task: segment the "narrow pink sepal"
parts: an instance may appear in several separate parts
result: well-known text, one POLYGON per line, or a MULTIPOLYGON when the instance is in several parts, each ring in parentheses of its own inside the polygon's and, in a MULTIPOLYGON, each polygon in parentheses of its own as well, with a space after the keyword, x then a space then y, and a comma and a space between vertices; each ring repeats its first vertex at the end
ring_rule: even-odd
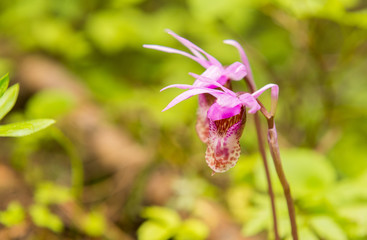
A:
POLYGON ((251 94, 254 98, 258 98, 264 91, 270 88, 271 88, 271 95, 273 99, 278 99, 279 88, 277 84, 268 84, 266 85, 255 92, 251 94))
POLYGON ((275 84, 273 85, 276 85, 272 87, 271 92, 271 96, 272 98, 277 100, 279 96, 279 86, 275 84))
POLYGON ((174 84, 167 86, 161 89, 160 92, 161 92, 167 89, 172 88, 187 89, 192 89, 193 87, 192 85, 184 84, 174 84))
POLYGON ((186 47, 197 57, 204 60, 207 60, 199 51, 195 49, 195 47, 199 48, 198 47, 190 41, 180 36, 171 30, 170 29, 166 29, 165 31, 172 36, 177 40, 183 44, 186 47))
POLYGON ((232 45, 232 46, 236 47, 240 55, 241 59, 241 60, 245 66, 247 70, 247 74, 250 79, 253 79, 253 77, 249 62, 249 61, 245 52, 241 45, 236 41, 234 40, 224 40, 223 42, 226 44, 232 45))
POLYGON ((213 89, 201 88, 194 88, 196 89, 191 89, 187 91, 182 93, 172 100, 162 111, 162 112, 165 111, 174 106, 180 102, 185 100, 195 95, 206 93, 208 93, 216 97, 217 97, 224 93, 223 92, 218 90, 213 89))
POLYGON ((271 98, 272 100, 271 105, 271 109, 270 114, 274 115, 276 111, 277 101, 278 101, 279 89, 278 85, 274 84, 267 84, 262 88, 252 94, 255 98, 257 98, 266 90, 270 88, 271 88, 271 98))
POLYGON ((173 53, 177 54, 182 55, 191 59, 197 62, 201 65, 206 68, 209 67, 209 66, 206 59, 203 59, 196 56, 194 56, 186 52, 168 47, 158 45, 154 45, 146 44, 142 46, 149 49, 152 49, 169 53, 173 53))
MULTIPOLYGON (((214 65, 221 66, 221 63, 215 58, 190 41, 178 35, 172 31, 168 29, 165 31, 174 37, 190 50, 195 56, 199 57, 200 53, 204 54, 209 61, 210 65, 214 65)), ((202 56, 201 59, 203 59, 202 56)))

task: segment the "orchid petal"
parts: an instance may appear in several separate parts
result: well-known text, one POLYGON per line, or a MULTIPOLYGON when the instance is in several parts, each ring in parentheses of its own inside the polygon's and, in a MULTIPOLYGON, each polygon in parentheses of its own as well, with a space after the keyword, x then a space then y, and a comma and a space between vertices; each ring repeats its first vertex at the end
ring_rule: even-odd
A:
POLYGON ((247 70, 244 64, 243 64, 239 62, 235 62, 227 67, 224 72, 225 75, 232 80, 236 80, 237 81, 243 79, 247 74, 247 70))
POLYGON ((171 30, 170 29, 166 29, 166 32, 175 38, 190 50, 194 55, 203 60, 207 60, 201 53, 194 48, 194 46, 198 47, 190 41, 182 37, 175 33, 171 30))
POLYGON ((279 88, 277 84, 268 84, 266 85, 260 89, 253 93, 252 94, 253 97, 257 98, 266 90, 270 88, 271 88, 271 95, 272 99, 276 99, 278 98, 279 88))
POLYGON ((198 109, 197 114, 196 131, 199 137, 202 142, 207 143, 209 135, 209 120, 207 117, 207 113, 211 105, 215 102, 216 98, 208 94, 199 94, 198 97, 199 106, 198 109))
POLYGON ((261 107, 256 100, 251 94, 247 93, 246 93, 239 96, 239 99, 243 105, 249 108, 248 114, 249 113, 253 114, 256 113, 259 109, 260 111, 261 107))
MULTIPOLYGON (((223 72, 221 67, 216 66, 213 65, 209 67, 200 75, 197 75, 197 80, 200 80, 196 82, 195 81, 194 85, 199 84, 198 87, 200 84, 198 83, 203 82, 217 82, 217 81, 221 76, 223 72)), ((195 75, 190 75, 193 76, 195 75)))
POLYGON ((201 76, 212 80, 213 81, 215 81, 222 85, 223 85, 227 82, 229 78, 225 75, 225 71, 222 66, 218 66, 212 65, 202 74, 201 75, 201 76))
POLYGON ((208 93, 216 97, 219 97, 223 92, 218 90, 205 88, 194 88, 196 89, 191 89, 179 95, 170 102, 162 111, 162 112, 165 111, 174 106, 180 102, 185 100, 195 95, 206 93, 208 93))
POLYGON ((212 56, 190 41, 178 35, 172 31, 170 30, 166 30, 168 34, 172 35, 174 37, 190 50, 196 56, 202 59, 203 59, 200 53, 204 54, 209 61, 210 65, 222 66, 220 62, 212 56))
POLYGON ((254 98, 258 98, 264 91, 270 88, 271 88, 271 101, 272 99, 271 106, 271 115, 274 115, 275 113, 276 108, 278 99, 279 92, 279 88, 277 84, 268 84, 266 85, 252 94, 252 95, 254 98))
POLYGON ((216 87, 220 88, 225 92, 231 95, 232 96, 236 96, 236 94, 232 91, 229 89, 225 87, 221 84, 217 82, 214 82, 213 80, 202 75, 200 75, 193 73, 189 73, 189 74, 197 79, 198 80, 194 82, 194 86, 199 87, 205 87, 212 88, 213 86, 216 87), (208 85, 204 85, 201 83, 208 83, 208 85))
POLYGON ((215 81, 211 79, 207 78, 202 75, 200 75, 193 73, 190 72, 189 75, 190 75, 195 78, 196 78, 196 80, 193 85, 193 86, 198 87, 209 88, 213 89, 222 86, 222 85, 215 81))
POLYGON ((182 55, 191 59, 197 62, 205 68, 206 68, 209 66, 206 59, 202 59, 194 56, 186 52, 168 47, 158 45, 154 45, 145 44, 143 47, 160 51, 169 53, 173 53, 177 54, 182 55))
POLYGON ((250 79, 253 79, 253 77, 251 69, 249 62, 249 61, 245 52, 241 45, 236 41, 234 40, 224 40, 224 43, 227 44, 231 45, 237 48, 238 51, 240 55, 241 59, 241 60, 245 66, 247 70, 247 74, 250 79))
POLYGON ((172 88, 187 89, 192 89, 193 87, 192 85, 184 84, 174 84, 167 86, 161 89, 160 92, 161 92, 167 89, 172 88))
MULTIPOLYGON (((207 115, 205 110, 199 108, 197 116, 197 119, 195 127, 197 134, 199 138, 203 143, 207 143, 209 134, 209 125, 207 115)), ((200 94, 199 96, 201 96, 200 94)))

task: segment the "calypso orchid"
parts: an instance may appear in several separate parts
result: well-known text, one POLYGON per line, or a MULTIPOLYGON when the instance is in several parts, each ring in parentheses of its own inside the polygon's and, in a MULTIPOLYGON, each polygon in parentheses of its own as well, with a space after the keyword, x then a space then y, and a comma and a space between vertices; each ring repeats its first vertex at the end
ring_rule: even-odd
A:
POLYGON ((233 40, 225 40, 224 43, 234 46, 239 52, 242 62, 236 62, 226 67, 213 57, 189 41, 168 30, 168 32, 190 50, 192 54, 182 51, 166 47, 155 45, 143 45, 145 47, 171 53, 175 53, 188 57, 202 65, 206 70, 200 75, 190 73, 196 80, 193 85, 177 84, 171 85, 161 90, 174 87, 188 90, 179 95, 170 102, 163 110, 164 111, 193 96, 198 94, 199 104, 198 117, 196 129, 201 140, 207 144, 207 148, 205 157, 208 165, 213 170, 213 174, 217 172, 224 172, 233 167, 238 161, 240 154, 240 149, 239 140, 242 134, 246 120, 246 108, 248 108, 248 113, 255 114, 255 124, 258 136, 259 147, 263 160, 268 184, 268 188, 272 209, 275 239, 280 239, 277 227, 277 221, 274 197, 269 170, 267 165, 266 154, 262 143, 260 123, 255 113, 260 110, 267 120, 268 124, 268 141, 269 147, 276 171, 283 188, 287 204, 291 225, 293 239, 298 240, 297 228, 295 211, 290 189, 282 167, 274 119, 279 91, 278 85, 274 84, 269 84, 256 91, 256 87, 245 51, 243 49, 239 43, 233 40), (231 90, 230 80, 240 80, 244 79, 251 93, 241 92, 236 93, 231 90), (271 89, 271 108, 269 113, 257 98, 267 89, 271 89))
MULTIPOLYGON (((206 81, 200 81, 200 78, 206 78, 219 83, 230 88, 230 80, 234 80, 237 81, 243 79, 247 74, 247 69, 244 63, 235 62, 227 67, 223 66, 218 60, 197 46, 188 40, 179 36, 172 31, 168 30, 166 31, 190 50, 192 54, 172 48, 156 45, 144 45, 144 47, 165 52, 179 54, 185 56, 195 61, 201 65, 206 69, 200 76, 192 73, 189 73, 197 79, 192 86, 199 87, 217 88, 217 86, 206 81)), ((196 128, 199 138, 205 143, 207 143, 209 135, 209 122, 206 116, 208 109, 215 100, 215 99, 208 94, 201 94, 198 96, 199 106, 197 114, 197 121, 196 128)), ((224 42, 236 47, 234 43, 230 42, 224 42)))
POLYGON ((169 30, 166 31, 174 37, 190 50, 192 54, 167 47, 155 45, 144 45, 144 47, 166 52, 179 54, 187 57, 197 62, 206 69, 201 75, 188 73, 196 79, 193 85, 179 84, 175 84, 165 87, 161 91, 170 88, 188 89, 171 101, 163 111, 175 106, 176 104, 193 96, 198 95, 199 102, 198 117, 196 127, 199 136, 202 141, 207 144, 206 157, 206 161, 210 168, 215 172, 224 172, 233 167, 237 162, 240 155, 240 149, 239 140, 242 134, 246 120, 246 108, 249 108, 248 113, 253 114, 257 112, 261 107, 256 99, 266 90, 271 88, 272 100, 276 101, 278 97, 278 86, 270 83, 252 94, 243 92, 236 93, 231 90, 230 80, 240 81, 249 74, 252 78, 247 58, 244 51, 236 41, 227 39, 224 43, 232 45, 238 49, 243 63, 236 62, 226 67, 221 64, 218 60, 191 42, 181 37, 169 30))

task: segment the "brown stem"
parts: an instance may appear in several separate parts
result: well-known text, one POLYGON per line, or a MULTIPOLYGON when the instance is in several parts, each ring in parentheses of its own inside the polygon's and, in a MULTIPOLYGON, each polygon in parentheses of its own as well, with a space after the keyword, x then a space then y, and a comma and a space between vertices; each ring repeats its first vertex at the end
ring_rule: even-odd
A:
POLYGON ((268 119, 272 118, 274 116, 271 116, 271 115, 266 109, 262 103, 257 99, 258 104, 262 107, 261 108, 260 110, 263 115, 268 119))
MULTIPOLYGON (((273 221, 273 225, 275 237, 275 240, 279 240, 280 239, 278 229, 276 210, 275 203, 275 199, 273 191, 271 179, 265 150, 264 141, 262 133, 261 125, 258 113, 254 113, 254 118, 257 135, 259 150, 262 157, 263 162, 266 175, 266 177, 268 188, 268 193, 270 198, 272 211, 273 221)), ((245 81, 248 87, 251 92, 255 92, 256 91, 256 87, 252 79, 253 78, 249 79, 246 76, 245 81)))
POLYGON ((264 141, 262 133, 261 125, 258 113, 255 113, 254 117, 256 130, 257 134, 259 150, 262 157, 263 162, 266 175, 267 184, 268 186, 268 193, 270 198, 272 211, 273 221, 273 225, 275 237, 275 240, 279 240, 280 239, 278 230, 277 217, 276 212, 275 199, 272 187, 271 179, 265 150, 264 141))
POLYGON ((291 224, 291 228, 293 240, 298 240, 297 226, 296 221, 294 205, 292 198, 291 193, 290 187, 288 183, 282 167, 279 149, 277 135, 277 133, 273 117, 269 117, 271 118, 267 118, 268 122, 268 142, 272 158, 273 158, 274 163, 277 174, 282 185, 287 204, 289 216, 291 224))

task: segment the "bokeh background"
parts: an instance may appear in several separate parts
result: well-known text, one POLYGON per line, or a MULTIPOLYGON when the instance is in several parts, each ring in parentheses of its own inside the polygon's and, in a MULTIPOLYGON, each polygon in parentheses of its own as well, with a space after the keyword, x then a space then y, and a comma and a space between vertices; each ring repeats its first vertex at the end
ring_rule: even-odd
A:
MULTIPOLYGON (((257 86, 276 82, 280 87, 280 99, 276 119, 284 167, 294 195, 301 240, 367 239, 367 3, 363 0, 234 0, 220 1, 198 0, 106 0, 55 0, 2 1, 0 3, 0 76, 9 72, 12 84, 20 82, 20 95, 14 110, 4 119, 3 123, 36 118, 55 118, 58 124, 39 133, 23 138, 2 138, 0 142, 0 239, 139 239, 143 240, 190 239, 273 239, 269 199, 252 118, 248 119, 241 142, 242 154, 236 167, 226 173, 213 175, 204 160, 205 145, 200 142, 194 130, 197 101, 195 97, 178 105, 166 112, 160 112, 181 90, 173 89, 160 93, 159 89, 173 83, 193 83, 187 72, 202 73, 202 67, 185 57, 142 48, 142 44, 157 44, 185 49, 163 30, 170 29, 194 42, 225 64, 240 60, 235 48, 221 43, 225 39, 235 39, 243 45, 250 60, 257 86)), ((290 240, 290 230, 282 191, 274 173, 273 177, 281 236, 290 240)), ((246 91, 246 85, 241 81, 234 86, 237 90, 246 91)), ((266 94, 260 98, 266 104, 270 102, 266 94)))

